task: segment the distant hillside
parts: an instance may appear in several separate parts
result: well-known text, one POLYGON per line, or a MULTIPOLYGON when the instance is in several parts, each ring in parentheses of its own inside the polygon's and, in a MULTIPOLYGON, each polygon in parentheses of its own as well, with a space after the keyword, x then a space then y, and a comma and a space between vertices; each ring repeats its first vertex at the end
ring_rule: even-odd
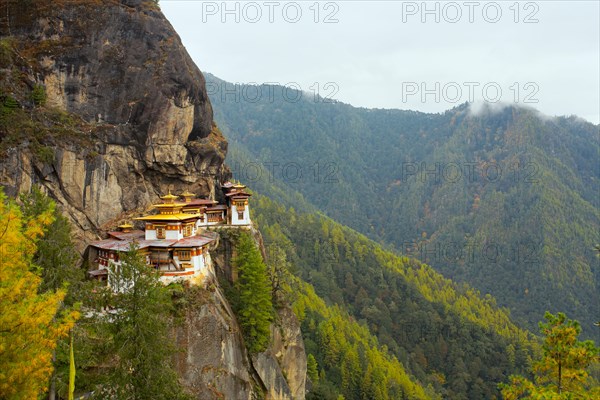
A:
MULTIPOLYGON (((416 260, 397 256, 362 235, 321 215, 297 212, 257 194, 253 199, 254 218, 262 231, 269 262, 281 261, 278 251, 282 248, 293 272, 315 288, 301 282, 292 295, 296 312, 301 320, 307 353, 313 355, 324 370, 325 386, 337 389, 348 400, 394 398, 423 398, 422 389, 409 383, 416 379, 426 391, 428 398, 436 398, 435 392, 449 399, 492 399, 498 396, 497 384, 506 380, 509 375, 526 369, 537 347, 533 336, 513 325, 506 311, 498 308, 490 296, 482 296, 467 285, 457 285, 416 260), (388 350, 394 358, 383 356, 388 350), (396 367, 394 357, 403 364, 396 367), (409 380, 404 371, 416 378, 409 380)), ((307 397, 311 399, 338 399, 334 396, 307 397)), ((328 393, 321 385, 315 393, 328 393)))
POLYGON ((217 120, 231 146, 228 162, 235 176, 264 193, 290 205, 300 205, 296 191, 308 202, 332 218, 398 250, 427 262, 446 276, 460 282, 468 282, 482 292, 494 295, 502 306, 508 306, 515 318, 534 330, 543 311, 563 311, 582 322, 585 336, 593 336, 592 319, 600 313, 598 260, 592 247, 600 241, 600 145, 598 127, 574 117, 547 118, 530 109, 510 107, 497 110, 484 109, 475 116, 466 104, 441 114, 426 114, 412 111, 363 109, 340 103, 329 103, 305 93, 298 102, 291 102, 283 97, 282 87, 258 87, 264 95, 257 101, 248 101, 243 94, 258 89, 226 83, 207 73, 207 88, 217 120))

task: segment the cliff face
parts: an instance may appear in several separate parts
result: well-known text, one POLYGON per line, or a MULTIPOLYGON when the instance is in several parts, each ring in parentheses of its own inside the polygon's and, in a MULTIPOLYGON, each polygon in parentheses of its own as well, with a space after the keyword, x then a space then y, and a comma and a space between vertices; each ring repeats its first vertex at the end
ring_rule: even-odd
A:
POLYGON ((177 357, 176 367, 184 385, 197 399, 207 400, 218 399, 230 399, 249 400, 256 398, 261 389, 256 378, 252 374, 249 360, 244 349, 243 340, 231 308, 217 285, 209 283, 209 290, 200 289, 197 295, 198 303, 193 305, 187 312, 183 326, 177 329, 177 342, 183 351, 177 357))
MULTIPOLYGON (((33 184, 41 185, 73 221, 77 238, 82 250, 88 240, 120 220, 127 219, 146 208, 169 190, 175 193, 188 190, 201 196, 221 200, 220 184, 232 175, 224 163, 228 144, 212 120, 212 108, 207 96, 204 78, 187 53, 175 31, 152 1, 132 0, 113 1, 79 0, 3 0, 1 4, 0 37, 0 183, 9 196, 29 190, 33 184), (44 88, 44 96, 35 95, 40 86, 44 88)), ((185 325, 177 329, 176 335, 184 353, 176 361, 184 385, 200 399, 252 399, 265 395, 271 399, 303 399, 306 361, 298 323, 292 312, 280 314, 278 326, 273 328, 272 347, 254 363, 248 356, 235 317, 216 280, 213 271, 207 288, 198 288, 199 302, 187 311, 185 325)))
POLYGON ((277 322, 272 325, 271 345, 266 351, 250 358, 245 350, 242 335, 233 313, 219 286, 212 283, 208 290, 198 289, 198 304, 191 307, 186 314, 185 323, 177 329, 177 342, 183 351, 177 357, 176 367, 183 384, 198 400, 216 400, 220 399, 251 400, 265 397, 271 400, 301 400, 305 399, 306 357, 299 324, 291 310, 285 308, 279 311, 277 322))
MULTIPOLYGON (((217 280, 217 274, 222 279, 231 279, 231 268, 227 266, 233 258, 236 240, 236 231, 231 229, 229 233, 221 231, 220 240, 212 251, 205 288, 197 288, 193 302, 186 312, 184 324, 176 329, 177 344, 183 349, 177 356, 176 366, 184 385, 200 400, 214 400, 223 399, 250 400, 261 398, 272 400, 303 400, 305 396, 306 372, 306 354, 299 321, 289 307, 278 308, 275 320, 271 325, 271 334, 270 345, 264 352, 250 356, 245 349, 242 333, 234 314, 217 280)), ((260 232, 253 231, 256 242, 260 246, 260 232)))
POLYGON ((264 384, 270 397, 268 398, 286 400, 299 400, 305 398, 306 373, 306 354, 299 321, 291 309, 285 307, 278 310, 276 322, 271 325, 271 343, 268 349, 264 352, 252 357, 253 366, 264 384))
MULTIPOLYGON (((170 24, 152 2, 136 0, 110 1, 67 1, 55 2, 39 1, 3 1, 3 12, 7 16, 0 22, 4 45, 10 45, 11 66, 3 65, 1 94, 10 94, 26 109, 28 105, 26 92, 38 84, 46 88, 46 104, 42 109, 31 106, 31 114, 62 113, 75 121, 76 140, 44 137, 38 140, 54 156, 41 159, 31 151, 31 138, 25 137, 11 147, 5 145, 0 165, 0 179, 9 195, 26 190, 34 183, 42 185, 74 221, 80 239, 90 238, 96 230, 114 219, 146 206, 170 189, 176 192, 187 189, 203 196, 219 196, 218 183, 231 175, 223 163, 228 145, 212 121, 212 109, 206 93, 204 78, 189 56, 170 24)), ((62 122, 42 117, 41 124, 57 126, 62 122)))

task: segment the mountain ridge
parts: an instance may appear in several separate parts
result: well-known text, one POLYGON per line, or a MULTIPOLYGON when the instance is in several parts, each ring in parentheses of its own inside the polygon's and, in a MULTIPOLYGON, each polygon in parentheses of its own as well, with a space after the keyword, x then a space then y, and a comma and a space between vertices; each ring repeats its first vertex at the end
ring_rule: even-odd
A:
MULTIPOLYGON (((600 164, 600 139, 597 126, 575 117, 548 117, 528 107, 484 107, 474 114, 467 103, 437 115, 403 110, 370 110, 339 103, 315 102, 305 98, 293 103, 282 98, 279 87, 272 90, 275 96, 252 102, 220 96, 213 88, 231 88, 230 84, 207 73, 207 79, 216 119, 230 139, 231 156, 244 153, 244 159, 228 159, 236 177, 259 185, 261 194, 271 195, 268 183, 276 183, 279 191, 298 192, 310 203, 330 217, 398 250, 421 259, 454 280, 471 283, 484 293, 491 293, 527 327, 534 329, 539 317, 545 310, 564 311, 582 321, 586 335, 593 335, 592 316, 600 312, 597 260, 593 248, 600 240, 600 164), (255 179, 257 164, 263 166, 262 175, 255 179), (301 179, 293 173, 303 171, 301 179)), ((240 94, 247 90, 243 84, 235 88, 240 94)))

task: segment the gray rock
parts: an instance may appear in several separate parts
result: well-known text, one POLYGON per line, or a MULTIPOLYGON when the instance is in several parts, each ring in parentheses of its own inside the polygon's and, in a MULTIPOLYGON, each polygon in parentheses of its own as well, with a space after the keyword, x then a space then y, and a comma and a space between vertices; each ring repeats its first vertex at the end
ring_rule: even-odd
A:
MULTIPOLYGON (((83 146, 69 139, 49 141, 55 160, 52 164, 37 162, 25 145, 12 148, 0 162, 0 180, 9 196, 29 190, 32 184, 40 184, 72 219, 82 249, 86 240, 96 237, 98 231, 144 210, 161 195, 171 190, 175 193, 188 189, 204 197, 220 196, 219 184, 230 177, 229 169, 223 164, 228 144, 212 121, 212 109, 206 91, 204 78, 189 56, 175 31, 156 6, 147 1, 98 2, 92 1, 69 2, 59 7, 49 1, 37 0, 34 8, 14 1, 5 12, 10 16, 11 35, 15 38, 19 52, 28 55, 27 65, 22 67, 27 85, 42 84, 46 87, 47 105, 70 113, 90 125, 90 145, 83 146)), ((18 87, 6 87, 4 91, 15 91, 18 87)))
POLYGON ((228 303, 217 286, 212 285, 212 291, 202 291, 199 295, 205 297, 204 304, 191 308, 187 313, 184 325, 177 329, 177 343, 182 349, 181 354, 177 355, 176 367, 185 387, 200 400, 229 399, 251 400, 256 394, 257 382, 249 371, 251 369, 239 327, 236 322, 235 317, 228 303))
POLYGON ((271 343, 268 349, 264 352, 252 357, 253 364, 267 390, 270 399, 285 400, 299 400, 305 398, 306 373, 306 355, 299 322, 290 308, 286 307, 278 310, 277 321, 271 325, 271 343))
MULTIPOLYGON (((0 160, 0 181, 6 193, 13 196, 38 184, 55 200, 74 225, 75 238, 81 250, 102 231, 140 214, 169 190, 175 193, 190 190, 200 196, 222 200, 219 185, 232 175, 224 163, 228 144, 212 120, 212 110, 206 91, 204 78, 187 53, 176 33, 157 7, 151 1, 133 0, 110 2, 79 0, 58 4, 49 0, 8 1, 3 10, 7 23, 0 24, 0 34, 13 36, 19 55, 18 82, 9 79, 11 74, 0 76, 2 93, 14 93, 17 98, 26 102, 25 88, 42 83, 46 90, 48 106, 80 119, 89 129, 85 142, 64 138, 45 138, 43 144, 52 149, 55 161, 43 161, 32 152, 26 140, 8 149, 0 160)), ((253 361, 248 356, 234 314, 216 282, 208 281, 208 289, 201 290, 202 302, 188 310, 183 326, 176 328, 175 337, 183 352, 176 355, 177 370, 184 385, 201 400, 222 399, 252 399, 266 394, 269 399, 304 399, 306 360, 299 324, 290 309, 279 311, 278 322, 272 328, 272 346, 253 361)), ((231 279, 236 275, 229 265, 233 250, 231 246, 213 257, 231 279)), ((260 233, 253 230, 254 236, 260 243, 260 233)))

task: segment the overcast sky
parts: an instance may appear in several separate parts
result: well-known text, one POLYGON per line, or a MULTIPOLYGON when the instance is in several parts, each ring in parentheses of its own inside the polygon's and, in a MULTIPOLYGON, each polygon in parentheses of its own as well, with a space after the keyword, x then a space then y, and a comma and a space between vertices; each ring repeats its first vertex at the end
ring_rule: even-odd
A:
POLYGON ((233 83, 259 83, 273 82, 294 87, 361 107, 410 109, 428 112, 441 112, 468 100, 528 104, 549 115, 577 115, 598 125, 600 118, 600 1, 535 1, 531 2, 497 1, 416 2, 404 1, 255 1, 223 1, 160 0, 161 8, 181 37, 188 51, 201 70, 233 83))

